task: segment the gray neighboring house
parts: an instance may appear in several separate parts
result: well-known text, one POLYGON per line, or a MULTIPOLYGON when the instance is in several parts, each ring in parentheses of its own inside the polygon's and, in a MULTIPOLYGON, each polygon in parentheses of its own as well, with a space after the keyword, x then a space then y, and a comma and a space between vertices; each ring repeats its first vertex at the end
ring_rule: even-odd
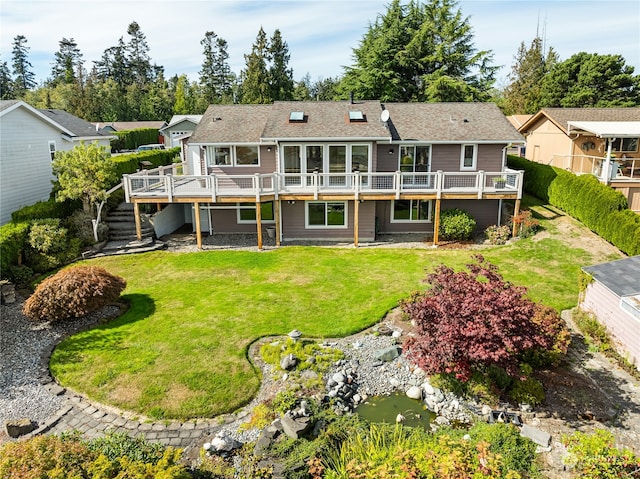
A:
POLYGON ((185 139, 189 137, 201 120, 203 115, 174 115, 167 126, 162 127, 159 131, 164 138, 164 143, 167 148, 171 148, 181 146, 181 139, 185 139))
POLYGON ((51 162, 56 151, 66 151, 83 142, 96 142, 109 148, 111 136, 96 132, 95 127, 87 122, 60 110, 39 110, 21 100, 1 100, 0 105, 0 225, 10 221, 12 212, 20 208, 49 198, 54 178, 51 167, 51 162))
POLYGON ((582 268, 587 273, 593 277, 593 282, 589 284, 583 295, 580 305, 582 309, 593 313, 612 335, 621 353, 640 370, 640 255, 628 258, 582 268))

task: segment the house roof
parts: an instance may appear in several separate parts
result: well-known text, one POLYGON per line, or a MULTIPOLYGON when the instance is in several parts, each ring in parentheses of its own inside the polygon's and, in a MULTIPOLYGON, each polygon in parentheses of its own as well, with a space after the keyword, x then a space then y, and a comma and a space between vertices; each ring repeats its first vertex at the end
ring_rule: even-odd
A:
POLYGON ((197 125, 202 119, 203 115, 174 115, 168 123, 164 127, 160 128, 160 131, 167 129, 176 125, 184 121, 188 121, 195 125, 197 125))
POLYGON ((390 111, 390 120, 394 129, 394 140, 426 140, 432 142, 509 142, 524 143, 524 139, 494 103, 385 103, 385 107, 390 111))
POLYGON ((1 112, 16 104, 20 102, 20 100, 0 100, 0 112, 1 112))
POLYGON ((640 255, 633 257, 581 268, 586 272, 592 275, 596 281, 601 283, 616 295, 620 297, 640 294, 640 255))
POLYGON ((71 131, 65 126, 57 122, 41 111, 33 107, 27 103, 21 100, 0 100, 0 117, 5 115, 16 109, 21 108, 25 109, 28 112, 35 117, 48 124, 63 133, 70 136, 74 136, 73 132, 71 131))
POLYGON ((378 101, 366 101, 344 102, 276 102, 270 105, 210 105, 190 139, 191 144, 255 143, 263 141, 274 142, 279 140, 296 141, 357 140, 380 141, 420 141, 449 143, 453 142, 524 143, 523 138, 493 103, 389 103, 383 104, 378 101), (382 121, 381 114, 386 109, 389 115, 388 121, 382 121), (298 113, 299 119, 290 117, 294 112, 298 113))
POLYGON ((626 122, 614 121, 569 121, 568 126, 569 133, 583 133, 592 134, 598 137, 605 138, 636 138, 640 137, 640 121, 630 121, 626 122))
POLYGON ((159 129, 164 127, 167 123, 164 121, 127 121, 129 122, 122 121, 124 122, 100 122, 96 123, 97 127, 100 128, 110 127, 116 131, 125 131, 137 129, 154 128, 159 129))
POLYGON ((520 128, 523 124, 527 122, 533 115, 531 114, 518 114, 514 115, 510 115, 506 117, 516 129, 520 128))
POLYGON ((618 122, 625 122, 640 121, 640 107, 628 107, 626 108, 544 108, 531 117, 528 121, 519 128, 519 132, 523 133, 527 131, 541 119, 546 117, 560 129, 568 134, 568 125, 569 121, 595 121, 618 122))
POLYGON ((112 136, 100 132, 93 124, 86 121, 65 111, 56 109, 38 109, 43 114, 73 134, 69 136, 80 138, 112 138, 112 136))

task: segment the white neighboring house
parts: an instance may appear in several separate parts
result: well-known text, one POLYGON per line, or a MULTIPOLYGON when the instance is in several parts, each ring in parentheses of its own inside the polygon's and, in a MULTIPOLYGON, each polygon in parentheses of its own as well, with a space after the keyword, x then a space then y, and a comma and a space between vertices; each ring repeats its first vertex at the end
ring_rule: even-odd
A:
POLYGON ((39 110, 21 100, 0 100, 0 225, 11 221, 11 213, 24 206, 49 199, 53 177, 51 163, 55 152, 69 150, 83 142, 97 142, 110 150, 110 141, 113 137, 96 131, 92 124, 61 110, 45 109, 39 110))
POLYGON ((174 115, 167 126, 162 127, 159 131, 164 137, 164 143, 168 149, 169 148, 180 146, 180 140, 190 135, 199 123, 203 115, 174 115))

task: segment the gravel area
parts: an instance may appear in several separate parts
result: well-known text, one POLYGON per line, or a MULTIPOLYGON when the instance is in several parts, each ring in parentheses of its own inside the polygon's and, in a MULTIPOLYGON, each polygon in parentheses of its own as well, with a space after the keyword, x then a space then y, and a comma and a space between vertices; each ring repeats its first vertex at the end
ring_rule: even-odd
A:
POLYGON ((90 328, 106 318, 113 317, 120 313, 120 308, 116 306, 109 306, 96 313, 78 319, 56 323, 42 323, 29 321, 22 313, 23 298, 18 295, 14 304, 0 306, 0 425, 9 420, 28 418, 40 425, 64 405, 64 398, 50 394, 46 388, 41 385, 41 378, 47 374, 46 352, 50 350, 64 338, 73 333, 90 328))

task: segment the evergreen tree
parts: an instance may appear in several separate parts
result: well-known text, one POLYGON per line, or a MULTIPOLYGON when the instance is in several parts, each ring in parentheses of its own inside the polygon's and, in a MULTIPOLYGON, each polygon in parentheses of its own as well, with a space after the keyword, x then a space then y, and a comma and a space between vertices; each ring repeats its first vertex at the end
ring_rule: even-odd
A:
POLYGON ((228 61, 229 56, 227 50, 228 46, 226 40, 219 38, 213 31, 207 31, 201 44, 205 48, 203 49, 204 59, 200 73, 200 84, 202 89, 203 99, 206 104, 229 103, 233 101, 232 86, 233 76, 228 61))
POLYGON ((259 31, 255 42, 249 55, 245 55, 246 69, 241 72, 241 102, 252 104, 263 104, 272 102, 271 91, 271 86, 269 82, 269 76, 268 63, 270 59, 269 52, 269 48, 266 34, 262 26, 259 31))
POLYGON ((128 65, 131 80, 141 85, 145 85, 151 80, 152 74, 152 68, 149 53, 149 48, 145 36, 142 32, 138 23, 134 21, 128 26, 127 33, 131 37, 126 46, 128 65))
POLYGON ((567 60, 554 65, 544 79, 541 87, 540 98, 540 106, 553 107, 627 107, 640 105, 640 75, 634 75, 634 67, 625 64, 624 58, 620 55, 603 55, 581 52, 574 55, 567 60))
POLYGON ((26 46, 27 40, 23 35, 18 35, 13 39, 12 62, 14 77, 13 88, 15 97, 20 98, 24 95, 26 91, 31 89, 36 86, 35 75, 31 70, 32 66, 28 59, 28 52, 30 48, 26 46))
POLYGON ((505 114, 535 114, 540 108, 540 92, 542 82, 545 76, 558 60, 557 55, 551 46, 545 55, 543 39, 536 35, 529 48, 525 48, 525 42, 521 43, 509 76, 510 84, 505 88, 503 107, 505 114))
POLYGON ((269 80, 271 87, 271 97, 273 101, 282 100, 292 100, 294 91, 293 71, 288 67, 290 56, 287 43, 283 41, 280 30, 276 29, 272 37, 268 48, 271 65, 269 71, 269 80))
POLYGON ((0 99, 13 99, 13 86, 10 71, 6 61, 0 61, 0 99))
POLYGON ((70 84, 76 82, 76 74, 83 64, 82 55, 76 43, 73 38, 68 39, 63 37, 59 44, 59 49, 55 54, 55 61, 52 70, 50 83, 53 85, 60 83, 65 83, 70 84))
POLYGON ((393 0, 384 15, 380 15, 364 36, 358 48, 354 49, 354 65, 347 68, 339 89, 343 97, 352 91, 360 98, 376 98, 387 101, 485 101, 495 80, 496 67, 491 66, 492 53, 488 51, 477 51, 473 44, 473 34, 468 18, 463 17, 454 0, 430 0, 424 4, 417 0, 401 5, 400 0, 393 0))
POLYGON ((127 58, 127 48, 122 37, 120 37, 117 45, 109 48, 105 50, 100 61, 96 62, 98 77, 103 81, 111 79, 124 91, 127 85, 130 83, 131 75, 127 58))

